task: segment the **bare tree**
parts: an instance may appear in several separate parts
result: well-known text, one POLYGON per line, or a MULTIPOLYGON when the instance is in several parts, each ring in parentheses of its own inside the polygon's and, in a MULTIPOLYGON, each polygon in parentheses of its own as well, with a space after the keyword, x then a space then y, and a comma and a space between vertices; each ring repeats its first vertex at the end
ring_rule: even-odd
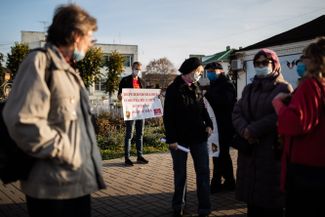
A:
POLYGON ((161 58, 150 61, 146 68, 147 71, 145 77, 146 82, 148 82, 154 87, 160 86, 158 88, 165 89, 170 82, 170 81, 174 79, 175 76, 177 71, 175 67, 172 62, 165 57, 161 58))

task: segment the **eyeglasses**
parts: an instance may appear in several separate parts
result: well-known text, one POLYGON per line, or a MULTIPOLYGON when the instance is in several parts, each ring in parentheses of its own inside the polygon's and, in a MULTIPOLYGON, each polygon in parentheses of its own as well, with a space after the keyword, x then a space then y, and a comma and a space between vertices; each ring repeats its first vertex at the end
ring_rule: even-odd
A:
POLYGON ((90 41, 93 46, 97 41, 97 39, 93 39, 90 41))
POLYGON ((87 35, 86 33, 84 36, 84 39, 88 41, 90 44, 90 46, 93 46, 97 41, 98 40, 93 37, 93 32, 91 31, 89 31, 87 35))
POLYGON ((256 66, 261 66, 259 65, 266 66, 270 63, 272 63, 272 61, 270 60, 265 60, 261 61, 255 61, 254 64, 256 66))

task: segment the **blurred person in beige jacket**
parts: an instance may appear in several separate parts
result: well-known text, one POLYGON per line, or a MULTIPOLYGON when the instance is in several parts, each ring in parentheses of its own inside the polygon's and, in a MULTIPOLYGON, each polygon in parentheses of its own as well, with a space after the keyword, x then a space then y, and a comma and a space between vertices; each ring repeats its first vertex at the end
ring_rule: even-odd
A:
POLYGON ((87 91, 77 71, 74 67, 76 62, 82 59, 87 51, 93 44, 93 31, 97 31, 97 20, 77 5, 71 4, 59 6, 55 11, 52 23, 48 28, 47 43, 44 48, 45 52, 39 51, 30 52, 20 66, 7 102, 2 114, 11 136, 22 150, 36 159, 27 179, 21 181, 22 190, 26 195, 27 207, 30 216, 64 217, 83 216, 87 217, 91 216, 91 204, 90 193, 106 187, 101 174, 101 156, 96 141, 96 137, 91 120, 90 109, 87 91))

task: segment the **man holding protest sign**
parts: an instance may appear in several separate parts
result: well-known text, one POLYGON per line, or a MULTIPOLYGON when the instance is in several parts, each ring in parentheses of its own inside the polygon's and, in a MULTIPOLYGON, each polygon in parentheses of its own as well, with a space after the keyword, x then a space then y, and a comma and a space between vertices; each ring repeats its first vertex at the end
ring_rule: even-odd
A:
MULTIPOLYGON (((131 142, 134 126, 135 126, 136 135, 135 140, 136 140, 137 158, 137 163, 147 164, 149 162, 143 156, 143 139, 144 123, 144 119, 139 119, 137 120, 126 120, 125 123, 126 127, 125 138, 125 165, 128 166, 133 166, 133 162, 130 160, 130 156, 131 142)), ((120 100, 122 100, 122 89, 127 88, 134 88, 136 89, 145 88, 145 82, 140 78, 141 76, 141 70, 142 64, 139 62, 134 62, 132 65, 132 74, 123 78, 122 79, 119 85, 118 98, 120 100)))

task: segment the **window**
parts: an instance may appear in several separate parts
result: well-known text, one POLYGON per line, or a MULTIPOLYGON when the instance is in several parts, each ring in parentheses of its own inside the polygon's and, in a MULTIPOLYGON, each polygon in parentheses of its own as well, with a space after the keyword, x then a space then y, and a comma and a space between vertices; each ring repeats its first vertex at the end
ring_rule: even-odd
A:
MULTIPOLYGON (((133 62, 133 54, 121 54, 125 59, 124 63, 124 67, 131 67, 133 62)), ((105 65, 106 65, 106 64, 109 59, 110 54, 106 53, 103 56, 103 60, 102 60, 105 65)))
POLYGON ((105 53, 104 52, 102 62, 105 66, 107 63, 109 58, 109 54, 105 53))
POLYGON ((95 91, 105 91, 105 80, 101 79, 103 80, 96 81, 95 84, 95 91))
POLYGON ((125 59, 124 63, 124 67, 131 67, 133 62, 133 55, 131 54, 122 54, 122 55, 125 59))

